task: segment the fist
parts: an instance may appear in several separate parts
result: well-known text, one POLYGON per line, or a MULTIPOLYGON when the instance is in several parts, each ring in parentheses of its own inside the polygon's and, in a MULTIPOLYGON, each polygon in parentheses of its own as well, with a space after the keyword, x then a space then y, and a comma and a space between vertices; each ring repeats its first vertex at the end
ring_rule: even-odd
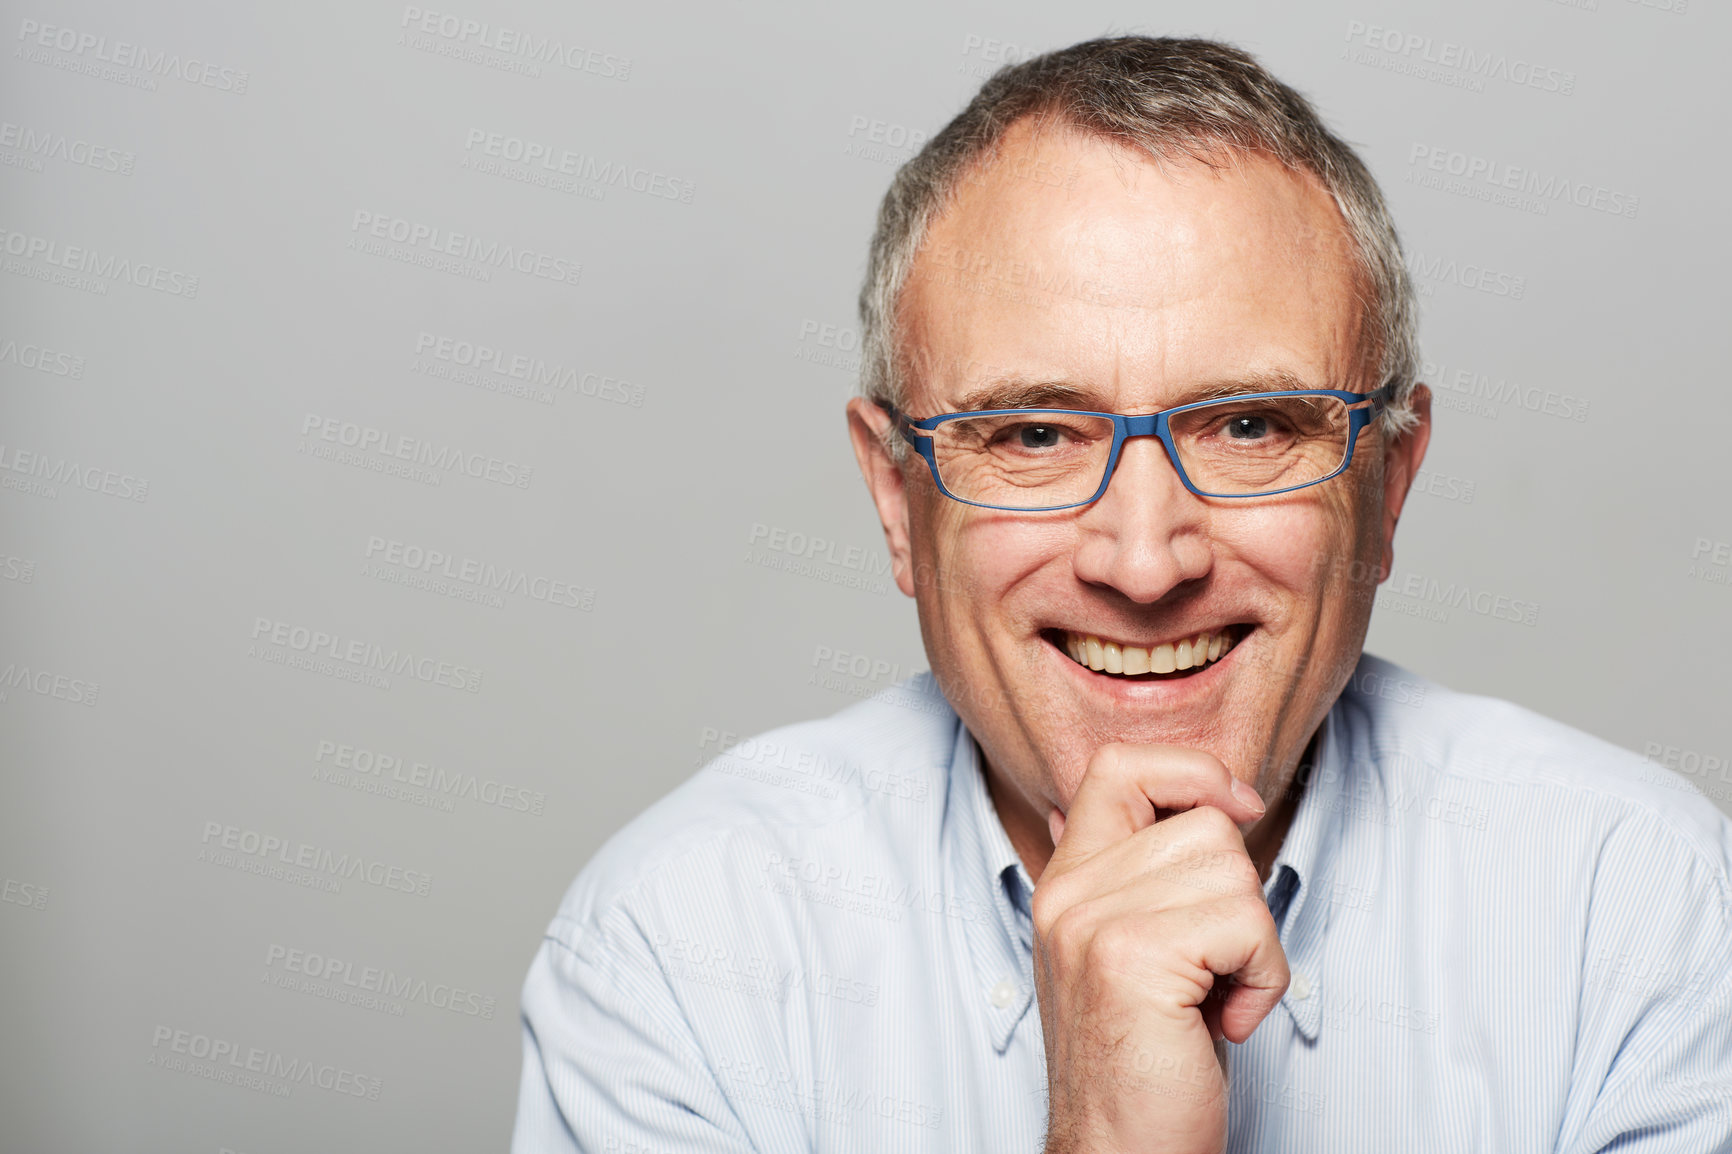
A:
POLYGON ((1289 982, 1289 969, 1241 830, 1264 815, 1262 800, 1209 753, 1175 746, 1107 745, 1093 756, 1067 815, 1052 814, 1055 850, 1033 894, 1037 986, 1048 1062, 1049 1094, 1048 1153, 1150 1151, 1219 1154, 1228 1130, 1224 1039, 1241 1044, 1280 1000, 1289 982))

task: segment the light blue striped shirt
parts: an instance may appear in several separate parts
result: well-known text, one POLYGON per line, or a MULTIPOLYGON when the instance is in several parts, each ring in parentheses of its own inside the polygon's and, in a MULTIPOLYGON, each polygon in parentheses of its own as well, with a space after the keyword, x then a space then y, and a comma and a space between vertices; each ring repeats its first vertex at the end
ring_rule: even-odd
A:
MULTIPOLYGON (((1672 771, 1502 701, 1453 693, 1369 656, 1325 721, 1305 791, 1265 889, 1294 978, 1282 1003, 1230 1057, 1232 1151, 1732 1152, 1732 823, 1672 771)), ((1045 1058, 1033 980, 1029 879, 991 805, 971 737, 925 674, 840 714, 740 742, 618 833, 582 872, 553 921, 523 988, 524 1063, 513 1151, 666 1154, 693 1151, 910 1151, 1038 1154, 1045 1134, 1045 1058)))

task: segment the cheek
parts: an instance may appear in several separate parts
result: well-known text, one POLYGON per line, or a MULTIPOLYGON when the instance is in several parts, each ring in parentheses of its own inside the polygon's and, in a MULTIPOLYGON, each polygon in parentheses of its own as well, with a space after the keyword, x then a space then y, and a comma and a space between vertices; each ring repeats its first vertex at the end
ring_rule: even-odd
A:
POLYGON ((928 596, 944 605, 944 618, 953 628, 964 621, 1013 612, 1016 593, 1035 575, 1069 570, 1064 562, 1074 537, 1074 528, 1065 522, 1035 522, 1012 514, 973 509, 939 496, 936 504, 919 509, 915 518, 921 549, 916 550, 916 577, 928 596))
POLYGON ((990 589, 990 570, 983 571, 977 539, 980 534, 969 525, 965 509, 928 487, 921 500, 910 503, 913 578, 922 627, 935 661, 966 647, 966 638, 974 630, 968 623, 990 589))
POLYGON ((1338 559, 1356 556, 1355 540, 1361 533, 1352 504, 1321 494, 1317 500, 1246 508, 1240 517, 1218 518, 1214 526, 1216 547, 1255 570, 1265 582, 1293 594, 1308 598, 1319 596, 1330 580, 1338 559))
POLYGON ((1319 547, 1312 564, 1311 585, 1319 605, 1318 616, 1325 621, 1339 622, 1342 632, 1361 636, 1379 580, 1380 502, 1373 498, 1357 499, 1344 485, 1341 492, 1333 493, 1320 510, 1319 547))

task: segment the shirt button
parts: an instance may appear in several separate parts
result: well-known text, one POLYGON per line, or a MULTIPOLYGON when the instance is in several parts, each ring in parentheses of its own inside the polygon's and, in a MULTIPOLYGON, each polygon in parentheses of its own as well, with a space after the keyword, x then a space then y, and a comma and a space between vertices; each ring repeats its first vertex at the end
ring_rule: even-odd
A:
POLYGON ((1299 971, 1292 971, 1289 990, 1292 997, 1299 1001, 1305 1001, 1310 997, 1312 990, 1310 981, 1304 973, 1299 971))
POLYGON ((1017 998, 1018 986, 1009 978, 1004 978, 995 984, 989 992, 989 1000, 995 1008, 1004 1009, 1009 1008, 1017 998))

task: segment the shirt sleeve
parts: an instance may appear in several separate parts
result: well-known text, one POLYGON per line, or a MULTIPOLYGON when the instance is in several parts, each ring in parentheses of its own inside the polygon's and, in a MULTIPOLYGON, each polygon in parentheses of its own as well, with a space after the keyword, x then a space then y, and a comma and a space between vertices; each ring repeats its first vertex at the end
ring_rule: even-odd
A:
POLYGON ((585 927, 557 918, 531 965, 523 993, 524 1042, 522 1076, 512 1154, 698 1154, 741 1154, 754 1149, 695 1039, 650 946, 629 919, 617 912, 604 916, 600 927, 585 927))
POLYGON ((1578 1127, 1568 1127, 1559 1154, 1732 1154, 1732 908, 1728 901, 1726 858, 1732 855, 1732 823, 1721 822, 1724 850, 1718 861, 1684 845, 1662 825, 1638 821, 1614 835, 1596 872, 1594 910, 1587 936, 1575 1084, 1591 1100, 1578 1127))

